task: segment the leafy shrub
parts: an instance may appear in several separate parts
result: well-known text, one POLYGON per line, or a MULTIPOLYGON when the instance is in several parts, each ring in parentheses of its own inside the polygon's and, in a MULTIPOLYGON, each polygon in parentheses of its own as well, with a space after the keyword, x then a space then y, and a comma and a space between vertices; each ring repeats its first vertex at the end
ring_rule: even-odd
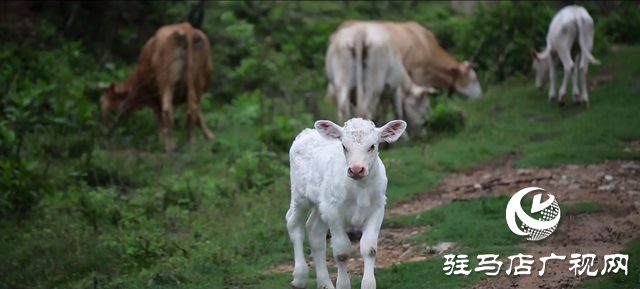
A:
POLYGON ((464 129, 464 116, 461 110, 456 109, 450 105, 445 102, 438 102, 432 110, 429 115, 428 121, 426 125, 428 130, 434 133, 458 133, 464 129))
MULTIPOLYGON (((601 34, 607 36, 609 41, 616 43, 633 44, 640 42, 640 10, 636 7, 637 3, 630 1, 623 1, 619 10, 614 11, 609 15, 596 22, 596 26, 601 30, 601 34)), ((596 42, 600 40, 596 36, 596 42)))

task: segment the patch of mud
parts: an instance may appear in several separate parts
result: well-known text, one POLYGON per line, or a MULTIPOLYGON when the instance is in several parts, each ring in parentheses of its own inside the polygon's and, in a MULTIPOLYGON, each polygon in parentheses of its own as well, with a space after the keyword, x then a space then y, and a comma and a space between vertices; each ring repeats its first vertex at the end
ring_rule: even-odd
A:
POLYGON ((504 193, 511 195, 523 188, 534 186, 547 190, 563 203, 598 202, 602 204, 620 204, 640 206, 640 162, 617 160, 587 165, 568 165, 549 168, 540 168, 518 169, 513 166, 515 156, 511 155, 498 161, 469 170, 465 172, 455 173, 444 179, 434 192, 419 195, 410 200, 401 202, 386 212, 386 216, 405 215, 424 211, 443 204, 458 200, 476 198, 480 196, 504 193))
MULTIPOLYGON (((376 268, 384 268, 399 263, 418 261, 425 260, 438 255, 453 248, 453 244, 447 243, 440 244, 432 248, 425 248, 416 244, 403 244, 402 240, 406 238, 428 230, 430 227, 417 227, 413 228, 382 228, 378 240, 378 248, 376 260, 376 268)), ((356 241, 356 244, 352 244, 352 257, 348 262, 348 271, 350 276, 361 276, 363 271, 364 264, 359 251, 359 245, 356 241)), ((265 273, 280 272, 292 272, 294 263, 292 261, 287 263, 278 265, 267 269, 265 273)), ((327 266, 330 268, 338 268, 330 250, 330 241, 327 241, 328 248, 327 253, 327 266)), ((307 256, 306 260, 310 270, 315 270, 313 259, 307 251, 307 256)), ((336 279, 336 274, 332 273, 332 278, 336 279)))

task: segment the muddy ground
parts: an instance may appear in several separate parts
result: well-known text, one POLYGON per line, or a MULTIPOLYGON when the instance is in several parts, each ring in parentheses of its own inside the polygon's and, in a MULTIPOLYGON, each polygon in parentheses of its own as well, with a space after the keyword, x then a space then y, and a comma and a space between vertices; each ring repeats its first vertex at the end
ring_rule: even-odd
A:
MULTIPOLYGON (((552 193, 560 203, 567 204, 587 202, 597 202, 601 204, 602 212, 586 214, 567 214, 555 232, 543 243, 530 242, 521 244, 525 250, 521 253, 534 255, 535 261, 530 275, 506 276, 504 271, 509 268, 509 260, 504 257, 499 276, 485 279, 470 288, 477 289, 504 288, 571 288, 589 276, 575 277, 569 269, 570 255, 574 253, 594 253, 598 256, 592 268, 603 268, 603 255, 619 252, 633 239, 640 235, 640 161, 613 160, 590 165, 569 165, 547 168, 537 168, 519 169, 514 167, 515 155, 511 154, 492 162, 464 171, 452 174, 443 180, 435 191, 418 195, 412 199, 397 204, 387 210, 386 216, 392 216, 412 214, 454 201, 504 193, 513 194, 524 187, 535 186, 540 187, 552 193), (539 257, 548 256, 553 252, 557 255, 567 255, 565 260, 547 260, 544 276, 538 276, 539 257)), ((423 244, 402 244, 402 238, 430 229, 427 227, 414 228, 389 228, 381 230, 376 268, 382 268, 398 263, 424 260, 446 254, 455 244, 445 243, 426 251, 423 244)), ((362 274, 362 260, 359 256, 359 249, 357 243, 353 245, 353 257, 348 264, 350 275, 357 276, 362 274)), ((293 261, 267 269, 267 272, 292 272, 293 261)), ((626 150, 640 150, 640 143, 634 141, 626 150)), ((335 267, 334 258, 327 258, 328 266, 335 267)), ((307 261, 312 271, 313 263, 310 255, 307 261)))

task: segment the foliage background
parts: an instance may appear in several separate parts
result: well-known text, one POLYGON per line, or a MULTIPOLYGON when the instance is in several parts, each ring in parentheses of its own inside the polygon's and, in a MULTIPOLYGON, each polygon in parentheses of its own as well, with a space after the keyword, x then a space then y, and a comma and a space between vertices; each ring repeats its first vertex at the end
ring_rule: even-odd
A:
MULTIPOLYGON (((175 154, 162 155, 151 111, 142 110, 112 129, 98 123, 97 82, 122 80, 131 69, 143 44, 160 26, 187 20, 190 2, 135 1, 119 2, 8 1, 1 4, 0 89, 0 221, 0 286, 4 288, 87 288, 99 283, 102 288, 128 288, 156 284, 193 284, 188 272, 216 272, 209 283, 200 286, 238 287, 255 282, 257 269, 289 256, 289 242, 283 220, 288 198, 288 148, 295 135, 318 118, 335 118, 335 108, 324 104, 324 56, 329 35, 345 19, 382 19, 418 22, 433 30, 444 48, 459 60, 472 58, 480 64, 479 75, 486 89, 511 78, 529 78, 531 67, 530 49, 543 47, 548 24, 555 11, 566 4, 577 3, 588 8, 596 23, 594 55, 606 55, 610 42, 632 44, 640 39, 640 16, 635 1, 576 1, 572 2, 504 1, 491 7, 479 5, 468 15, 455 11, 447 1, 285 2, 218 1, 206 3, 202 29, 212 44, 214 71, 211 88, 205 94, 201 108, 217 139, 213 143, 200 139, 194 147, 184 144, 184 107, 176 115, 175 134, 180 146, 175 154)), ((430 138, 461 131, 454 105, 435 97, 430 122, 430 138)))

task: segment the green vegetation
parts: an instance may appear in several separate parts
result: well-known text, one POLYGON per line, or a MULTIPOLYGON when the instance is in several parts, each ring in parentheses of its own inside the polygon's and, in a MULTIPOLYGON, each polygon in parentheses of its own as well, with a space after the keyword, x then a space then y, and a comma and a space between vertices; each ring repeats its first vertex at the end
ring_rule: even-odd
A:
MULTIPOLYGON (((483 37, 483 44, 476 57, 487 94, 477 100, 435 98, 424 157, 419 142, 399 143, 381 153, 389 176, 389 206, 414 194, 429 191, 446 173, 466 168, 513 150, 519 152, 519 166, 545 166, 563 163, 586 163, 611 158, 636 158, 639 154, 620 151, 625 141, 640 138, 640 131, 627 124, 640 123, 636 83, 640 65, 640 48, 621 46, 617 54, 610 54, 605 32, 619 31, 611 42, 632 42, 639 18, 629 10, 609 17, 594 4, 598 44, 594 53, 604 64, 589 69, 593 75, 613 63, 623 64, 612 80, 592 91, 590 110, 569 106, 561 109, 546 102, 546 92, 537 91, 526 76, 530 69, 529 48, 543 45, 548 20, 559 4, 527 2, 508 3, 464 17, 450 8, 449 2, 293 2, 273 4, 268 2, 226 1, 207 3, 203 27, 212 44, 214 74, 210 90, 203 96, 202 111, 217 140, 207 143, 196 130, 196 144, 185 145, 184 106, 177 109, 174 134, 179 146, 174 154, 163 155, 152 112, 141 110, 111 129, 99 123, 96 84, 100 81, 121 81, 132 68, 140 48, 158 26, 183 21, 189 8, 186 3, 133 1, 131 6, 110 2, 73 7, 74 3, 33 4, 31 26, 19 26, 21 22, 1 23, 0 72, 0 222, 0 288, 280 288, 289 286, 291 274, 261 274, 267 267, 290 260, 293 254, 283 218, 289 201, 287 149, 296 134, 319 118, 335 119, 335 107, 324 103, 324 57, 328 36, 341 21, 349 18, 366 19, 413 20, 432 28, 445 47, 460 60, 470 58, 483 37), (80 10, 71 28, 64 28, 70 18, 60 14, 80 10), (510 45, 505 63, 492 67, 510 45), (459 111, 465 115, 464 127, 457 123, 459 111), (95 10, 104 11, 105 18, 95 17, 95 10)), ((384 226, 433 225, 433 229, 406 242, 452 241, 485 252, 505 254, 518 250, 511 237, 488 227, 499 221, 504 196, 453 203, 411 216, 386 219, 384 226), (478 237, 462 233, 485 228, 500 238, 478 237), (465 217, 480 220, 476 229, 461 226, 465 217)), ((425 278, 415 272, 442 272, 443 259, 436 259, 399 265, 377 271, 379 288, 455 288, 477 281, 478 275, 465 278, 432 274, 425 278)), ((594 203, 564 209, 587 213, 598 209, 594 203)), ((614 279, 616 289, 632 284, 633 278, 614 279)), ((629 248, 634 255, 639 246, 629 248)), ((351 285, 360 286, 357 277, 351 285)))

